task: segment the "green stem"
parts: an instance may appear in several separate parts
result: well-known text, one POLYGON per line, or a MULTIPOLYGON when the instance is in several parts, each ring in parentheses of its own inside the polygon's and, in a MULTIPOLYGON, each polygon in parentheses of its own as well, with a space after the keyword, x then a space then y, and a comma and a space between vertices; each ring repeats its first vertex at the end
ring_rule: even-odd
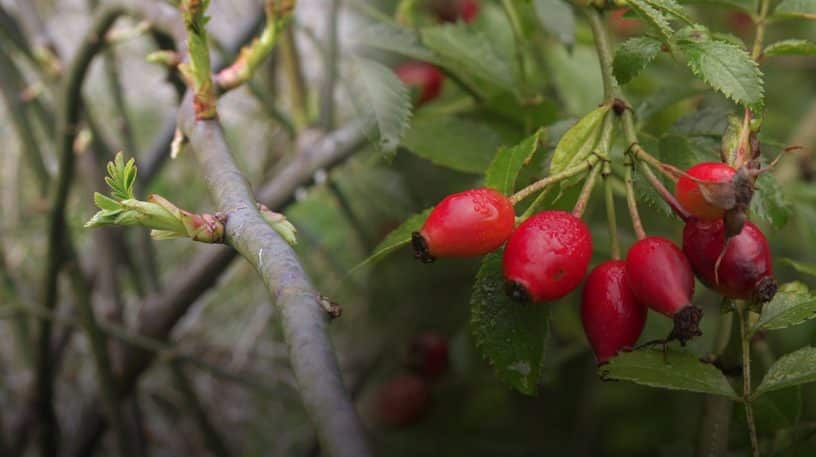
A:
POLYGON ((281 54, 290 92, 292 108, 292 119, 297 130, 300 130, 307 126, 308 122, 307 91, 302 70, 300 57, 297 47, 294 33, 292 27, 286 29, 281 37, 281 54))
POLYGON ((208 40, 206 25, 208 19, 205 14, 210 0, 182 0, 180 7, 183 14, 185 27, 187 31, 187 42, 190 61, 181 67, 193 89, 194 95, 193 101, 197 119, 212 119, 218 116, 216 108, 217 98, 214 85, 212 79, 208 40))
POLYGON ((628 208, 634 231, 638 240, 644 239, 646 236, 639 213, 634 190, 633 179, 634 160, 631 155, 627 155, 625 174, 625 179, 626 197, 628 208))
POLYGON ((737 303, 737 310, 740 322, 741 339, 743 383, 743 402, 745 407, 746 417, 752 450, 753 457, 760 457, 757 432, 755 422, 752 404, 751 371, 750 340, 751 337, 747 330, 747 310, 744 303, 737 303))
POLYGON ((595 181, 601 170, 602 166, 595 164, 591 169, 589 175, 585 181, 575 206, 572 212, 573 215, 579 218, 583 215, 594 188, 595 181))
POLYGON ((540 180, 518 191, 510 197, 511 202, 515 205, 532 194, 549 186, 584 172, 592 167, 598 161, 598 157, 594 155, 589 158, 578 165, 540 180))
POLYGON ((603 167, 604 189, 606 210, 609 236, 610 236, 611 254, 613 260, 619 260, 621 257, 621 252, 619 242, 617 226, 615 205, 612 186, 609 178, 611 175, 611 165, 607 161, 603 167))
POLYGON ((754 39, 753 47, 751 56, 755 61, 759 62, 762 56, 762 53, 767 22, 767 18, 770 7, 770 0, 760 0, 758 7, 758 17, 756 21, 756 33, 754 39))
POLYGON ((513 31, 515 42, 515 54, 517 62, 519 74, 522 83, 526 83, 526 71, 524 57, 524 53, 522 47, 525 42, 522 26, 519 13, 516 7, 517 0, 502 0, 502 5, 509 20, 513 31))

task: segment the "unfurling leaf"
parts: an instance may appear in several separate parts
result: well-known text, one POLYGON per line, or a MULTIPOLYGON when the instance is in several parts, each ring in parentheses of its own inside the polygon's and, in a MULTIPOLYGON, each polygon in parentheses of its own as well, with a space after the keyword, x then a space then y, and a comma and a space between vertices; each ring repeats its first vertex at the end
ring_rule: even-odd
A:
POLYGON ((355 272, 364 267, 375 264, 386 257, 393 252, 410 243, 412 238, 412 233, 419 230, 422 226, 433 208, 429 208, 424 211, 414 215, 405 220, 402 224, 387 235, 374 249, 372 254, 367 258, 354 267, 351 271, 355 272))

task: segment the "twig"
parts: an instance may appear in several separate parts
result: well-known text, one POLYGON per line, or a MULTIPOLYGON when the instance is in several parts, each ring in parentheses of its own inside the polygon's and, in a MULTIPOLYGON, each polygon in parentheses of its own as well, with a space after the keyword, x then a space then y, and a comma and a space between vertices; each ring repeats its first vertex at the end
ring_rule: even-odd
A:
POLYGON ((634 166, 632 162, 633 160, 630 155, 627 155, 627 162, 625 165, 625 178, 626 196, 627 204, 634 231, 638 240, 644 239, 646 236, 638 210, 633 183, 633 174, 634 166))
POLYGON ((296 129, 300 130, 307 126, 309 120, 308 116, 307 93, 300 57, 293 28, 289 27, 284 32, 281 37, 280 50, 284 68, 286 72, 292 107, 292 116, 296 129))
POLYGON ((738 303, 736 307, 739 319, 742 356, 743 388, 743 402, 744 404, 753 457, 760 457, 757 431, 754 416, 752 402, 751 371, 750 340, 751 337, 747 329, 747 316, 748 310, 744 303, 738 303))
POLYGON ((325 18, 327 30, 327 49, 325 61, 325 72, 320 95, 321 102, 320 111, 320 125, 323 129, 328 131, 334 128, 335 120, 335 88, 338 76, 338 49, 339 45, 338 28, 340 5, 340 0, 330 0, 330 5, 326 12, 325 18))
POLYGON ((177 362, 170 363, 170 370, 176 386, 181 393, 187 408, 191 412, 201 431, 202 437, 207 447, 214 456, 219 457, 228 457, 230 454, 223 439, 218 431, 211 422, 207 413, 198 397, 190 380, 185 373, 182 365, 177 362))

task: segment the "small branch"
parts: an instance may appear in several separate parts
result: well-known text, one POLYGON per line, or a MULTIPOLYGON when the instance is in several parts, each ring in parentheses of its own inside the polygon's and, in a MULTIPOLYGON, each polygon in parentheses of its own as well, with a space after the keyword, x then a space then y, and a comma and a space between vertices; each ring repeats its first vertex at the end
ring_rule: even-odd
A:
POLYGON ((644 162, 640 162, 640 170, 652 186, 680 219, 686 222, 692 215, 684 208, 676 198, 663 184, 654 174, 647 164, 644 162))
POLYGON ((290 94, 292 107, 292 116, 296 129, 300 130, 307 126, 309 121, 307 99, 307 91, 293 27, 285 28, 281 41, 280 50, 284 68, 286 72, 290 94))
POLYGON ((644 239, 646 236, 638 210, 633 183, 633 173, 634 167, 633 160, 630 155, 627 155, 625 175, 626 198, 630 216, 635 234, 638 240, 644 239))
POLYGON ((185 373, 182 365, 177 362, 170 363, 170 370, 176 386, 181 393, 187 408, 192 414, 201 430, 201 434, 206 446, 215 457, 229 457, 230 453, 223 439, 218 431, 213 425, 209 419, 208 413, 204 408, 195 391, 191 381, 185 373))
POLYGON ((193 103, 197 120, 217 118, 217 98, 214 85, 212 80, 208 40, 206 25, 209 19, 205 14, 210 0, 182 0, 180 7, 187 32, 187 43, 189 55, 189 63, 180 65, 180 69, 194 92, 193 103))
POLYGON ((266 25, 260 37, 253 40, 251 44, 241 49, 239 55, 233 63, 219 72, 215 77, 215 81, 221 91, 226 91, 233 89, 250 80, 255 71, 271 52, 277 43, 280 32, 288 25, 294 12, 295 0, 266 0, 266 25))
POLYGON ((320 98, 321 102, 320 109, 320 125, 325 131, 334 128, 335 120, 335 88, 338 76, 338 47, 339 49, 338 25, 340 17, 340 4, 341 0, 330 0, 330 5, 327 10, 325 18, 327 30, 327 50, 325 58, 325 72, 321 90, 320 98))
POLYGON ((594 155, 589 158, 578 165, 571 168, 547 177, 527 186, 514 194, 509 198, 514 206, 529 196, 538 191, 546 188, 551 185, 584 172, 591 168, 598 161, 598 157, 594 155))
POLYGON ((605 200, 607 220, 608 230, 610 238, 611 256, 613 260, 619 260, 621 256, 617 226, 616 213, 613 191, 610 178, 611 172, 610 164, 605 161, 603 170, 604 188, 605 200))
POLYGON ((593 188, 594 190, 595 181, 601 170, 602 165, 598 164, 594 164, 591 169, 589 175, 585 181, 576 203, 572 212, 573 215, 579 218, 582 217, 592 193, 593 188))
POLYGON ((748 311, 744 303, 738 303, 737 306, 741 335, 742 364, 743 380, 743 401, 745 408, 746 416, 746 420, 748 427, 753 457, 760 457, 758 438, 752 404, 751 369, 750 340, 751 336, 747 332, 747 315, 748 311))

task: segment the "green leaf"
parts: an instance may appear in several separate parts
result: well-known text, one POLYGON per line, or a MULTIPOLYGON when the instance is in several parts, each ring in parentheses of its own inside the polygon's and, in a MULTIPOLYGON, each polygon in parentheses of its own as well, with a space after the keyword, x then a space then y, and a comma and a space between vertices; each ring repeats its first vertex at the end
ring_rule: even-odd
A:
POLYGON ((816 20, 816 0, 784 0, 775 8, 773 15, 775 17, 783 17, 816 20))
POLYGON ((766 173, 758 178, 755 183, 756 192, 753 197, 750 208, 752 213, 761 219, 770 223, 773 227, 778 229, 784 227, 788 221, 792 211, 791 204, 779 186, 774 175, 770 173, 766 173))
POLYGON ((662 46, 661 42, 646 36, 641 37, 632 38, 622 43, 616 52, 613 64, 614 74, 620 84, 624 84, 628 82, 644 70, 649 63, 655 59, 660 52, 662 46))
MULTIPOLYGON (((801 412, 802 402, 801 393, 801 387, 798 386, 766 393, 753 401, 753 406, 757 429, 761 434, 769 436, 778 431, 784 429, 788 429, 797 425, 801 412)), ((744 408, 738 408, 738 413, 744 424, 744 408)))
POLYGON ((797 261, 787 258, 782 258, 779 262, 786 264, 791 267, 798 272, 804 274, 811 276, 816 277, 816 264, 806 263, 797 261))
POLYGON ((644 0, 627 0, 626 2, 634 12, 658 32, 662 41, 668 43, 674 33, 670 25, 668 20, 662 12, 651 5, 651 2, 644 0))
POLYGON ((515 146, 499 150, 488 168, 485 175, 485 186, 495 189, 507 195, 512 194, 515 189, 516 180, 523 167, 530 164, 537 151, 542 148, 546 142, 546 131, 542 128, 534 134, 515 146))
POLYGON ((421 31, 423 43, 438 55, 440 65, 458 74, 463 73, 476 78, 482 79, 510 92, 515 92, 517 83, 514 71, 515 67, 496 54, 490 43, 489 38, 479 31, 469 28, 465 24, 459 23, 426 28, 421 31))
POLYGON ((797 281, 782 285, 772 300, 764 305, 759 319, 751 330, 752 334, 759 330, 774 330, 793 326, 804 322, 816 316, 816 297, 805 284, 797 281))
MULTIPOLYGON (((721 138, 729 125, 729 117, 733 112, 730 107, 725 108, 713 106, 700 109, 682 117, 673 124, 670 129, 671 133, 687 137, 706 136, 721 138)), ((739 125, 741 128, 741 118, 739 125)))
POLYGON ((96 192, 94 194, 94 201, 98 208, 104 211, 114 211, 122 209, 119 202, 100 193, 96 192))
POLYGON ((411 113, 411 103, 409 91, 392 70, 372 60, 357 58, 355 62, 356 76, 351 87, 355 103, 368 122, 376 126, 379 133, 379 145, 384 152, 391 152, 395 150, 408 126, 411 113))
POLYGON ((562 0, 534 0, 533 5, 537 16, 544 29, 551 33, 563 44, 567 46, 573 46, 575 39, 575 22, 574 13, 570 5, 566 2, 562 0))
POLYGON ((435 63, 436 57, 433 52, 426 48, 419 42, 419 38, 415 32, 408 29, 395 27, 386 23, 376 23, 365 28, 358 34, 352 38, 356 44, 369 48, 392 52, 415 59, 435 63))
POLYGON ((366 266, 374 265, 395 251, 410 243, 413 231, 419 231, 433 208, 428 208, 422 212, 414 215, 405 220, 401 225, 389 233, 374 249, 372 254, 367 258, 354 267, 351 271, 351 274, 366 266))
POLYGON ((812 56, 816 55, 816 43, 807 40, 797 39, 790 39, 774 43, 766 47, 763 53, 765 57, 776 56, 790 56, 794 55, 801 56, 812 56))
POLYGON ((559 44, 552 44, 546 48, 546 63, 559 97, 563 102, 569 114, 578 115, 588 112, 597 107, 603 99, 603 90, 602 77, 596 51, 588 46, 576 45, 572 52, 568 53, 565 47, 559 44))
POLYGON ((714 365, 705 363, 691 354, 684 352, 668 351, 665 355, 665 361, 663 350, 645 349, 631 352, 624 352, 613 358, 608 363, 600 368, 601 376, 605 379, 611 379, 628 381, 647 386, 675 390, 681 390, 725 396, 734 399, 738 398, 727 379, 714 365))
POLYGON ((715 90, 724 94, 727 98, 751 108, 756 109, 762 107, 764 92, 762 75, 755 61, 752 60, 745 50, 732 44, 720 41, 710 41, 704 37, 700 41, 686 40, 681 40, 676 44, 687 58, 687 64, 695 75, 704 81, 715 90))
POLYGON ((643 0, 648 4, 664 13, 668 14, 677 18, 688 24, 694 24, 687 14, 683 6, 674 0, 643 0))
POLYGON ((502 137, 488 124, 467 119, 449 116, 417 116, 414 120, 403 141, 403 145, 413 153, 438 165, 463 172, 481 174, 486 170, 497 150, 502 145, 502 137))
POLYGON ((685 0, 684 3, 697 4, 708 4, 723 5, 735 7, 741 9, 746 12, 753 13, 757 11, 757 0, 685 0))
POLYGON ((810 347, 805 347, 784 356, 779 359, 771 366, 755 392, 753 397, 758 397, 764 393, 816 381, 816 348, 810 347))
POLYGON ((471 299, 471 329, 477 346, 486 360, 490 362, 500 379, 522 393, 534 395, 541 377, 548 331, 547 307, 533 304, 521 304, 514 301, 505 294, 501 251, 485 257, 476 278, 471 299))
POLYGON ((563 135, 557 145, 550 166, 550 175, 555 174, 570 168, 578 164, 589 156, 594 148, 599 138, 604 119, 609 109, 609 105, 603 105, 582 118, 563 135))

